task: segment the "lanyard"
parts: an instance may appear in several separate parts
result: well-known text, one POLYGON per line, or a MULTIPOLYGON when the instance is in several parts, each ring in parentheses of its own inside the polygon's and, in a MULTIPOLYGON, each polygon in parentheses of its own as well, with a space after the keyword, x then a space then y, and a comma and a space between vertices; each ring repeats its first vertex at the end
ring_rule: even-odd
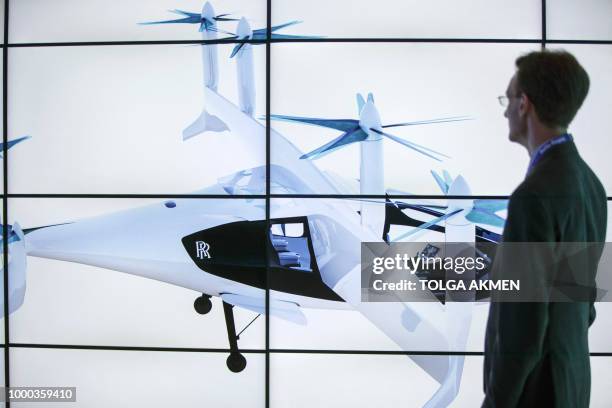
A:
POLYGON ((573 141, 572 134, 566 133, 559 136, 550 139, 538 147, 531 160, 526 174, 529 174, 531 170, 537 163, 541 158, 551 147, 568 142, 573 141))

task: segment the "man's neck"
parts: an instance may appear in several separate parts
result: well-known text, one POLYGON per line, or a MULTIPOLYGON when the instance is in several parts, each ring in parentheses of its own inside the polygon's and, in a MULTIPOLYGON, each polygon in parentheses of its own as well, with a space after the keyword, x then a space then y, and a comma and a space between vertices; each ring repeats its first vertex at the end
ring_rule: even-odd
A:
POLYGON ((541 145, 549 140, 561 135, 567 132, 567 128, 552 128, 537 124, 528 128, 527 143, 527 148, 530 158, 532 158, 534 154, 538 149, 541 145))

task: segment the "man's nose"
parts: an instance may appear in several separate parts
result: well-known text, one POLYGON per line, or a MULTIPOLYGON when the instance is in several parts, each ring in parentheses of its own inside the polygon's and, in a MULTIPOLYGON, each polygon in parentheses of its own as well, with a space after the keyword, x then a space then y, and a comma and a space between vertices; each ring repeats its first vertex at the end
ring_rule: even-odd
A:
POLYGON ((503 114, 505 118, 508 118, 508 107, 505 108, 507 109, 505 109, 503 114))

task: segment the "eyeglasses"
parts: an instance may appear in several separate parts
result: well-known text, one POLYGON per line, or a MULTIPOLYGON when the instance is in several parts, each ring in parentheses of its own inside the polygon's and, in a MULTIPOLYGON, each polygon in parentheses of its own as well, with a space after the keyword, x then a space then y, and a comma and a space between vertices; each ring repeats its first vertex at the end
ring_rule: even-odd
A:
POLYGON ((510 98, 518 98, 521 96, 519 95, 513 95, 509 96, 509 97, 505 95, 502 95, 497 97, 498 100, 500 105, 505 108, 508 107, 510 98))

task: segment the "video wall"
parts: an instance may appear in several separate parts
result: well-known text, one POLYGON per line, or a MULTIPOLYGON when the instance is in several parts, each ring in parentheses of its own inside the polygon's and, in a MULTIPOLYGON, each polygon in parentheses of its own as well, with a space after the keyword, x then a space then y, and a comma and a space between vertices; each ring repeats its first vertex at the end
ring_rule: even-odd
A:
MULTIPOLYGON (((458 311, 443 303, 363 305, 349 289, 360 273, 360 242, 444 242, 453 224, 451 209, 461 208, 475 242, 497 242, 502 234, 508 196, 523 179, 530 159, 523 148, 508 141, 508 124, 496 97, 504 94, 519 55, 535 50, 563 48, 574 54, 591 76, 590 94, 569 129, 583 158, 600 178, 607 192, 612 191, 612 166, 608 157, 607 117, 612 109, 612 2, 605 0, 504 1, 476 0, 421 2, 416 1, 176 0, 4 0, 3 4, 3 139, 2 199, 7 306, 0 332, 4 351, 0 376, 7 386, 76 387, 76 406, 332 407, 400 406, 471 407, 482 403, 482 363, 488 303, 480 302, 458 311), (417 328, 405 324, 408 314, 417 328)), ((612 366, 612 305, 601 302, 590 333, 592 380, 591 407, 608 407, 612 402, 607 376, 612 366)), ((48 405, 74 407, 75 402, 53 402, 48 405)))

